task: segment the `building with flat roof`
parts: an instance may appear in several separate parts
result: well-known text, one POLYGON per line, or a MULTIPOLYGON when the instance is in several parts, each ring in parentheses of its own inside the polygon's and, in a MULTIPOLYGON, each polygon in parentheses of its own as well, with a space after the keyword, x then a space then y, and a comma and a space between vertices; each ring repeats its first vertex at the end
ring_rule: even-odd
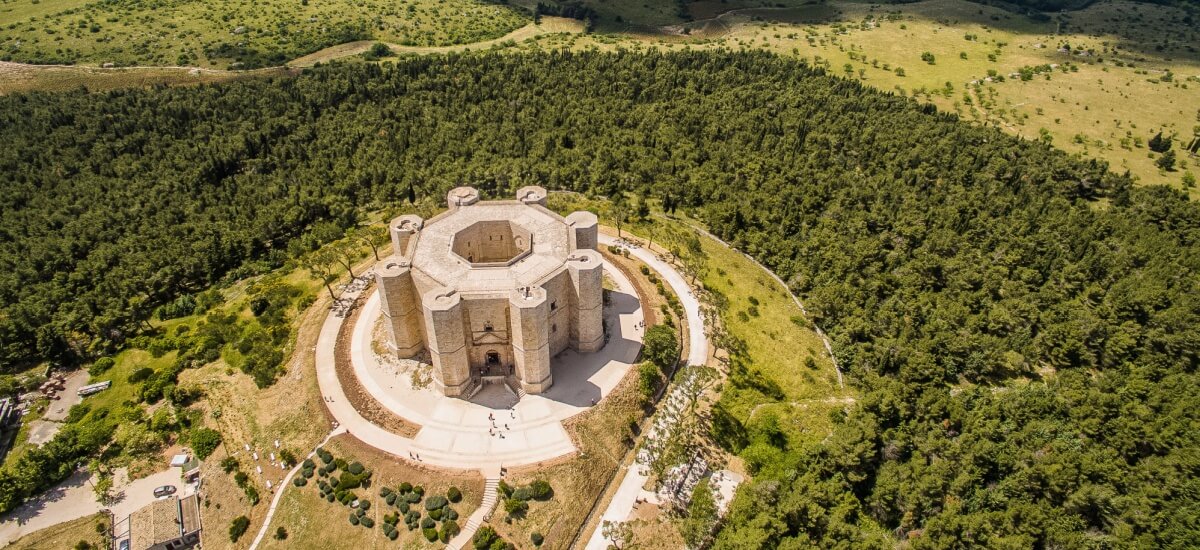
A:
POLYGON ((532 185, 519 190, 515 200, 481 201, 477 189, 462 186, 448 192, 448 210, 428 220, 414 215, 399 216, 388 224, 394 253, 377 264, 376 274, 390 349, 405 359, 427 351, 434 368, 434 383, 448 396, 464 395, 485 377, 512 377, 526 393, 541 393, 552 385, 551 358, 567 348, 589 353, 603 348, 602 258, 596 249, 598 221, 594 214, 579 211, 563 217, 546 208, 546 190, 532 185))

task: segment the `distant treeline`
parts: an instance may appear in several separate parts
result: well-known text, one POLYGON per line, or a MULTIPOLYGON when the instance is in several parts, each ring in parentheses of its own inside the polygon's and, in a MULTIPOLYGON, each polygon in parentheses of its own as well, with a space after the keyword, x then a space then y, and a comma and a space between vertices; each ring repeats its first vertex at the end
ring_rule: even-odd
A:
MULTIPOLYGON (((0 359, 8 366, 47 358, 70 363, 121 343, 159 305, 193 292, 252 262, 287 257, 287 242, 322 220, 348 227, 361 207, 387 206, 396 212, 406 196, 439 196, 454 185, 471 184, 496 197, 528 183, 601 195, 626 191, 669 199, 705 220, 714 232, 768 264, 806 299, 862 397, 821 445, 803 446, 781 435, 778 419, 760 415, 744 426, 717 410, 718 439, 745 459, 756 478, 739 496, 715 544, 721 548, 821 546, 889 547, 908 538, 914 547, 1184 546, 1200 538, 1194 519, 1200 493, 1200 384, 1200 207, 1166 187, 1135 188, 1100 162, 1076 159, 1047 146, 957 121, 910 100, 825 74, 799 62, 757 52, 553 53, 406 58, 393 65, 323 67, 297 77, 182 88, 0 97, 0 341, 0 359)), ((740 360, 730 382, 768 402, 779 398, 754 365, 740 360)))

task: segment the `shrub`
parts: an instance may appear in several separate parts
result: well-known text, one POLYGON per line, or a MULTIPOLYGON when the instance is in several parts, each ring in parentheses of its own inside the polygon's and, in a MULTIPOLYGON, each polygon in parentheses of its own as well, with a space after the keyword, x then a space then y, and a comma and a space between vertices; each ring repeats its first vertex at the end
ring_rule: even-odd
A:
POLYGON ((414 494, 424 497, 425 491, 423 487, 418 485, 419 486, 414 486, 412 490, 414 494))
POLYGON ((318 448, 316 451, 317 456, 327 465, 333 462, 334 458, 332 454, 322 448, 318 448))
POLYGON ((365 511, 369 510, 371 506, 371 502, 369 501, 364 500, 359 502, 359 509, 365 511))
POLYGON ((294 454, 291 450, 287 449, 281 449, 279 456, 282 462, 286 464, 296 464, 297 460, 294 454))
POLYGON ((308 469, 312 469, 316 467, 314 461, 310 458, 306 458, 303 462, 302 467, 308 469))
POLYGON ((401 513, 407 514, 410 510, 409 503, 405 501, 401 501, 397 506, 401 513))
POLYGON ((414 487, 410 483, 406 482, 402 482, 397 489, 401 493, 408 493, 412 491, 414 487))
POLYGON ((546 480, 535 480, 535 481, 529 486, 532 498, 536 500, 547 500, 553 496, 553 491, 551 485, 546 480))
POLYGON ((448 520, 457 520, 459 516, 456 510, 448 507, 446 509, 444 517, 448 520))
POLYGON ((208 428, 201 427, 192 431, 189 439, 193 450, 198 458, 202 460, 210 456, 222 442, 222 437, 219 431, 208 428))
POLYGON ((436 522, 430 517, 425 517, 427 518, 422 519, 420 524, 422 528, 431 528, 436 526, 436 522))
POLYGON ((110 357, 101 357, 94 362, 88 369, 89 376, 99 376, 106 372, 115 365, 115 361, 110 357))
POLYGON ((388 492, 384 497, 386 505, 392 505, 395 503, 396 497, 395 493, 388 492))
POLYGON ((307 484, 307 480, 303 477, 296 477, 293 482, 294 485, 298 487, 302 487, 306 485, 307 484))
POLYGON ((360 522, 358 514, 352 513, 349 516, 349 521, 351 525, 359 525, 360 522))
POLYGON ((425 505, 426 510, 436 510, 448 505, 448 501, 447 498, 440 495, 435 495, 426 500, 425 505))
POLYGON ((437 540, 439 535, 438 531, 430 526, 429 528, 423 528, 423 534, 428 541, 432 542, 437 540))
POLYGON ((357 475, 361 475, 365 469, 362 464, 356 461, 352 463, 347 466, 347 471, 352 474, 357 475))
POLYGON ((499 480, 498 489, 501 494, 506 498, 511 496, 514 489, 503 480, 499 480))
POLYGON ((536 532, 536 531, 530 534, 531 542, 536 546, 541 546, 545 540, 543 536, 540 532, 536 532))
POLYGON ((385 486, 380 488, 379 495, 381 497, 385 497, 385 498, 392 494, 393 491, 388 487, 385 486))
POLYGON ((476 550, 485 550, 491 547, 494 542, 502 540, 490 525, 482 525, 476 532, 472 539, 472 544, 476 550))
POLYGON ((522 487, 515 490, 512 495, 512 499, 523 501, 529 501, 532 497, 532 491, 527 487, 522 487))
POLYGON ((443 514, 442 509, 438 508, 440 509, 435 509, 430 511, 428 515, 432 519, 436 521, 442 520, 442 516, 443 514))
POLYGON ((515 498, 505 499, 504 508, 509 517, 517 518, 523 516, 528 509, 528 504, 526 501, 515 498))
POLYGON ((154 370, 148 367, 144 367, 134 371, 127 377, 127 381, 132 384, 144 381, 154 374, 154 370))
POLYGON ((374 520, 369 517, 363 517, 359 520, 361 525, 367 528, 374 528, 374 520))
POLYGON ((286 540, 288 536, 287 530, 282 526, 277 528, 274 536, 275 540, 286 540))
POLYGON ((393 540, 393 541, 397 539, 399 535, 398 531, 396 531, 393 527, 393 529, 387 532, 386 535, 389 540, 393 540))
POLYGON ((243 515, 234 519, 231 524, 229 530, 230 542, 237 542, 240 538, 247 530, 250 524, 250 519, 243 515))
POLYGON ((447 494, 448 501, 453 503, 457 503, 461 500, 462 496, 461 491, 456 487, 453 486, 448 489, 447 494))

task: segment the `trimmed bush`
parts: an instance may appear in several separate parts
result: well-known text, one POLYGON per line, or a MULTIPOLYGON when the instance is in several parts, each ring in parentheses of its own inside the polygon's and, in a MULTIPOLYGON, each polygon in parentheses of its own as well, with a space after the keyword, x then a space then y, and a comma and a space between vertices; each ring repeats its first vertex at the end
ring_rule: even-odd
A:
POLYGON ((450 520, 458 520, 459 515, 455 509, 447 507, 444 515, 445 519, 450 520))
POLYGON ((396 494, 390 492, 384 496, 384 500, 387 505, 394 505, 396 498, 396 494))
POLYGON ((460 528, 456 521, 452 520, 448 520, 442 524, 442 531, 452 536, 459 534, 460 528))
POLYGON ((361 463, 355 461, 347 466, 347 470, 352 474, 357 475, 361 475, 365 469, 361 463))
POLYGON ((523 487, 515 490, 511 495, 513 499, 524 501, 529 501, 532 497, 532 492, 528 487, 523 487))
POLYGON ((367 528, 373 528, 375 524, 373 519, 369 517, 363 517, 359 520, 361 525, 367 528))
POLYGON ((438 540, 438 530, 431 528, 423 528, 423 534, 428 541, 432 542, 438 540))
POLYGON ((422 528, 432 528, 436 526, 436 522, 431 517, 427 517, 422 519, 420 524, 422 528))
POLYGON ((408 514, 410 508, 409 503, 405 501, 406 502, 400 502, 397 506, 401 513, 408 514))
POLYGON ((350 524, 355 525, 359 525, 360 522, 359 517, 357 514, 351 513, 349 516, 349 520, 350 524))
POLYGON ((316 466, 314 462, 311 458, 307 458, 302 462, 302 467, 306 469, 314 469, 316 466))
POLYGON ((314 473, 312 469, 307 469, 307 468, 301 470, 301 474, 304 478, 309 479, 313 478, 314 473))
POLYGON ((534 532, 530 534, 531 542, 536 546, 541 546, 544 541, 543 535, 539 532, 534 532))
POLYGON ((316 451, 317 456, 327 465, 333 462, 334 458, 332 454, 322 448, 318 448, 316 451))
POLYGON ((398 531, 394 529, 392 529, 386 533, 386 535, 388 539, 393 541, 397 539, 399 535, 398 531))
POLYGON ((385 497, 385 498, 392 494, 394 492, 388 487, 386 486, 382 486, 379 492, 379 496, 381 497, 385 497))
POLYGON ((412 491, 414 487, 410 483, 406 482, 402 482, 397 489, 401 493, 408 493, 412 491))
POLYGON ((514 489, 503 480, 500 480, 498 484, 498 489, 501 494, 506 498, 511 497, 514 489))
POLYGON ((326 500, 331 503, 334 502, 335 498, 333 494, 331 493, 327 493, 326 496, 326 500))
POLYGON ((441 508, 429 511, 429 517, 436 521, 442 520, 443 513, 441 508))
POLYGON ((306 485, 307 484, 307 480, 303 477, 297 477, 293 480, 293 484, 297 487, 302 487, 306 485))
POLYGON ((418 486, 413 487, 412 492, 413 490, 413 493, 422 497, 424 496, 425 492, 424 488, 423 487, 418 485, 418 486))
POLYGON ((449 501, 453 503, 457 503, 461 500, 462 496, 461 491, 456 487, 453 486, 448 489, 447 493, 447 497, 449 501))
POLYGON ((431 511, 439 509, 448 505, 448 501, 447 498, 440 495, 434 495, 427 499, 424 505, 426 509, 431 511))

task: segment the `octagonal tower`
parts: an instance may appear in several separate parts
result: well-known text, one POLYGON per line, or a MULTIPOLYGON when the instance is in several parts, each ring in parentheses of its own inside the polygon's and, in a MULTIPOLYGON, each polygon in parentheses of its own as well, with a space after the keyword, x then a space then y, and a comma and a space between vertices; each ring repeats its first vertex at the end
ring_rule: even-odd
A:
POLYGON ((400 357, 410 357, 427 349, 435 370, 435 383, 448 396, 464 395, 483 380, 505 380, 534 395, 552 386, 551 358, 569 348, 585 353, 597 351, 604 346, 601 255, 596 251, 598 222, 594 214, 578 211, 564 218, 546 208, 547 191, 537 185, 520 188, 514 200, 481 201, 479 191, 469 187, 454 188, 447 195, 448 210, 426 221, 417 216, 401 216, 389 223, 394 253, 375 267, 390 348, 400 357))

